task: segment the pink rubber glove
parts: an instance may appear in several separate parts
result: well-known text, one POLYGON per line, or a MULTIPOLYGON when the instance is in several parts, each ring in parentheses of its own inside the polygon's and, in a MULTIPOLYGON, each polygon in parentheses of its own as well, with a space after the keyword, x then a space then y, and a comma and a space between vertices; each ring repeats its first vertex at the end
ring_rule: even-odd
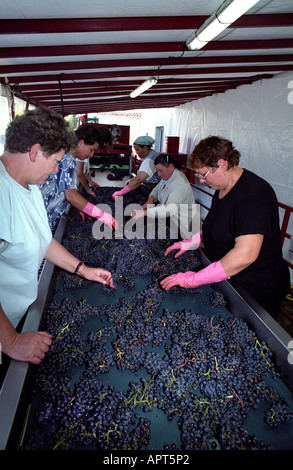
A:
POLYGON ((175 243, 169 247, 167 249, 164 254, 165 254, 165 256, 172 251, 178 249, 179 251, 175 254, 174 258, 178 258, 180 256, 185 252, 191 249, 196 249, 201 244, 202 240, 202 231, 199 231, 199 232, 195 234, 191 237, 189 239, 180 241, 175 243))
POLYGON ((115 200, 117 196, 122 196, 128 193, 129 191, 130 193, 130 190, 128 186, 129 185, 125 185, 123 189, 119 191, 114 192, 112 195, 113 199, 115 200))
POLYGON ((195 272, 189 271, 185 273, 179 273, 169 276, 161 281, 161 284, 164 289, 168 291, 172 287, 178 285, 185 288, 193 288, 201 285, 219 282, 225 280, 229 279, 224 270, 222 266, 220 260, 211 264, 197 273, 195 272))
POLYGON ((88 202, 82 212, 86 213, 86 214, 91 216, 106 224, 111 228, 115 228, 116 229, 118 228, 118 224, 116 220, 108 213, 103 211, 98 208, 93 204, 89 203, 88 202))

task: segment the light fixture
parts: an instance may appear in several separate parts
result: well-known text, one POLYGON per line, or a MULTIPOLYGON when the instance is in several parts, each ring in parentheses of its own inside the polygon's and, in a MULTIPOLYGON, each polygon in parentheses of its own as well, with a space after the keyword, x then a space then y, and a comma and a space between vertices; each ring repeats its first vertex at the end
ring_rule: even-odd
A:
POLYGON ((133 91, 131 92, 129 96, 132 98, 134 98, 136 97, 145 91, 150 88, 157 83, 158 80, 154 77, 148 77, 142 84, 133 91))
POLYGON ((203 47, 234 22, 260 0, 225 0, 219 8, 197 31, 194 37, 187 41, 186 45, 191 50, 197 50, 203 47))

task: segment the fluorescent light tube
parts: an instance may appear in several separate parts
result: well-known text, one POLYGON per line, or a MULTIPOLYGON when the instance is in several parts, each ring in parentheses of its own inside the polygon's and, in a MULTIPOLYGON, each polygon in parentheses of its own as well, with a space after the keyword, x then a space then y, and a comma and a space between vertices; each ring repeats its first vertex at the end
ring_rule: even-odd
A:
POLYGON ((212 15, 198 30, 193 38, 187 42, 187 45, 190 50, 196 50, 200 49, 217 36, 240 17, 254 5, 260 0, 230 0, 230 2, 224 2, 217 12, 212 15))
POLYGON ((224 23, 232 24, 234 22, 245 13, 253 6, 257 3, 258 3, 259 0, 233 0, 228 6, 223 8, 217 15, 219 22, 224 23))
POLYGON ((224 30, 228 27, 226 23, 225 25, 220 23, 216 19, 208 25, 207 25, 202 29, 203 30, 198 32, 192 41, 187 44, 189 48, 189 49, 193 50, 196 49, 200 49, 213 39, 224 30))
POLYGON ((145 91, 150 88, 157 83, 158 80, 154 77, 150 77, 146 80, 138 87, 133 91, 131 92, 129 96, 132 98, 134 98, 141 94, 145 91))

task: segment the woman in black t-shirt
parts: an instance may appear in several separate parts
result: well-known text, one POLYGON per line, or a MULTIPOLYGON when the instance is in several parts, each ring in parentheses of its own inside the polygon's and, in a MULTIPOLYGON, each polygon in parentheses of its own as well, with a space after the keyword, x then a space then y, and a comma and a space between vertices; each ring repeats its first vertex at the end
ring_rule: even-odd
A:
POLYGON ((174 244, 166 250, 166 254, 175 249, 179 249, 178 256, 188 249, 198 247, 202 241, 211 264, 197 273, 191 272, 174 274, 161 281, 162 287, 167 290, 176 285, 187 288, 220 281, 232 278, 258 301, 275 319, 280 311, 281 304, 290 289, 290 280, 289 269, 283 259, 279 223, 278 203, 273 189, 266 181, 249 171, 238 167, 240 154, 230 141, 216 136, 211 136, 201 141, 194 149, 189 159, 189 166, 197 170, 196 176, 210 187, 215 190, 210 210, 203 224, 202 231, 189 239, 174 244))

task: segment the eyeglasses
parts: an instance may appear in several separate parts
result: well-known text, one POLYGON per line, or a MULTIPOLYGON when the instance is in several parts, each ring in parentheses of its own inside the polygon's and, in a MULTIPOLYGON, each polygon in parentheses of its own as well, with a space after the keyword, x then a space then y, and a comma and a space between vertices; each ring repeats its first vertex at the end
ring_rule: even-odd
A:
POLYGON ((199 178, 200 179, 206 179, 206 178, 209 174, 214 168, 212 166, 204 175, 200 174, 196 172, 195 171, 195 176, 199 178))

